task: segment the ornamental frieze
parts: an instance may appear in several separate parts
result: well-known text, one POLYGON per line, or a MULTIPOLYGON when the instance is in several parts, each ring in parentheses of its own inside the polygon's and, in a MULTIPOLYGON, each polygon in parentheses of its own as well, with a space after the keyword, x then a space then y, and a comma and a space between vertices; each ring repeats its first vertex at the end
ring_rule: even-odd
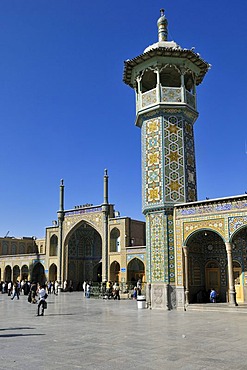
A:
POLYGON ((184 240, 186 240, 187 239, 189 235, 198 230, 205 229, 210 229, 219 233, 224 239, 225 235, 225 223, 223 218, 221 219, 203 220, 185 223, 183 224, 184 230, 184 240))
POLYGON ((206 214, 224 212, 231 212, 235 210, 239 210, 237 211, 244 210, 246 213, 247 206, 247 202, 244 198, 244 200, 239 200, 224 202, 207 203, 198 205, 199 206, 191 207, 177 208, 176 211, 177 215, 182 216, 188 216, 200 214, 206 214))

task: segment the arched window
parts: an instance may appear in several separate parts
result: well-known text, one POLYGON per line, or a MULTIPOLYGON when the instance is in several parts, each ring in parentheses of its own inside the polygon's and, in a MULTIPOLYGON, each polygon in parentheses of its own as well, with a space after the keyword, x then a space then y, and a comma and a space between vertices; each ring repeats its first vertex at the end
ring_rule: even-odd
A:
POLYGON ((142 93, 146 92, 155 88, 157 83, 157 76, 155 72, 151 70, 146 70, 144 73, 144 74, 141 81, 141 87, 142 93))
POLYGON ((52 237, 50 239, 50 256, 57 256, 58 252, 58 237, 56 235, 52 235, 52 237))
POLYGON ((2 247, 2 253, 3 255, 7 255, 8 253, 8 242, 5 242, 4 240, 2 247))
POLYGON ((11 243, 11 254, 13 255, 17 254, 17 247, 16 243, 11 243))
POLYGON ((160 80, 162 87, 181 87, 181 77, 179 72, 178 69, 174 68, 174 66, 167 66, 161 70, 160 76, 160 80))
POLYGON ((115 228, 111 231, 110 236, 110 252, 120 252, 121 248, 120 241, 120 231, 116 228, 115 228))
POLYGON ((27 249, 28 252, 26 253, 31 254, 33 253, 33 246, 30 244, 28 244, 27 249))
POLYGON ((25 244, 24 243, 20 243, 19 246, 19 252, 20 254, 24 254, 25 252, 25 244))

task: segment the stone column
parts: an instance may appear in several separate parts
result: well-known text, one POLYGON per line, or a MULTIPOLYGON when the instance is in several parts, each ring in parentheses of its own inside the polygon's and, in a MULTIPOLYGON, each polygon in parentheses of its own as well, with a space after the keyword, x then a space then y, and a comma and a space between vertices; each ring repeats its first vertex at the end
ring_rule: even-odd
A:
POLYGON ((184 75, 184 71, 182 69, 180 77, 181 81, 181 96, 182 102, 185 102, 186 101, 185 94, 186 94, 185 89, 184 75))
POLYGON ((237 306, 236 297, 235 284, 234 279, 233 268, 232 251, 232 247, 230 242, 225 242, 226 249, 227 253, 228 269, 229 290, 229 301, 230 305, 237 306))
POLYGON ((63 180, 61 180, 60 185, 60 205, 58 213, 58 224, 59 228, 58 243, 58 269, 57 280, 59 284, 59 288, 61 289, 63 281, 62 280, 62 270, 63 250, 63 231, 64 211, 64 187, 63 180))
POLYGON ((136 99, 136 112, 138 112, 142 105, 142 99, 141 82, 141 76, 137 76, 136 80, 137 84, 136 99))
POLYGON ((188 305, 189 303, 189 275, 188 258, 188 248, 187 246, 183 246, 184 255, 184 259, 185 277, 185 304, 188 305))
POLYGON ((156 94, 157 102, 160 103, 161 101, 162 94, 161 93, 161 88, 160 77, 160 73, 159 68, 156 68, 155 71, 157 77, 156 86, 156 94))

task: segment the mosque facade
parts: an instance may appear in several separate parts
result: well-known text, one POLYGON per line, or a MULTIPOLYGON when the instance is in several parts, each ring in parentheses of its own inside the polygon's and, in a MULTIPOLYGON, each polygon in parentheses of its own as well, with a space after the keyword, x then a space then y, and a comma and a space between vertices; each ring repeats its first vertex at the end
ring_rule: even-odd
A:
POLYGON ((56 280, 61 284, 65 281, 73 281, 74 287, 79 287, 85 279, 100 283, 107 280, 120 282, 123 286, 139 279, 146 283, 146 296, 149 307, 160 309, 174 309, 183 310, 191 304, 207 302, 210 289, 214 288, 217 292, 217 301, 234 306, 247 301, 247 194, 223 198, 202 200, 197 200, 196 164, 193 126, 198 116, 196 88, 203 80, 211 66, 192 50, 185 49, 173 41, 168 41, 167 20, 162 9, 158 22, 158 42, 146 48, 142 54, 130 60, 125 61, 123 77, 124 82, 134 89, 136 97, 136 126, 141 129, 142 151, 142 210, 147 222, 144 222, 121 216, 108 201, 108 175, 106 170, 103 181, 104 196, 103 203, 97 206, 89 204, 77 206, 68 210, 64 210, 64 184, 61 180, 58 217, 52 226, 46 228, 45 239, 0 237, 0 279, 6 281, 20 279, 26 279, 39 281, 56 280))
POLYGON ((28 238, 14 238, 10 237, 0 238, 0 281, 7 281, 25 280, 42 282, 51 281, 58 281, 63 286, 64 281, 72 282, 74 289, 81 290, 83 281, 87 280, 96 283, 109 280, 120 282, 124 288, 129 281, 133 284, 139 279, 146 282, 145 271, 145 222, 132 219, 128 217, 121 217, 119 213, 114 210, 114 205, 108 203, 108 175, 105 171, 104 180, 104 203, 98 205, 86 204, 76 206, 72 209, 64 210, 63 206, 64 200, 64 185, 62 180, 60 187, 60 204, 57 221, 53 221, 53 225, 46 228, 46 234, 44 239, 28 238))

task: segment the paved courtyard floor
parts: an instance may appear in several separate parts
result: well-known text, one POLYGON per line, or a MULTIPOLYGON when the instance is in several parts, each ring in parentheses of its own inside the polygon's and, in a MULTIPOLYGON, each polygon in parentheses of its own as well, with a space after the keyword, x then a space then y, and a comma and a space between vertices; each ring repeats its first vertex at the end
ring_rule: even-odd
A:
POLYGON ((183 312, 142 309, 137 309, 137 303, 131 300, 111 301, 96 299, 85 299, 82 293, 75 292, 71 293, 62 293, 58 296, 49 296, 47 309, 44 317, 36 317, 36 305, 28 304, 26 296, 21 296, 19 300, 12 300, 5 294, 0 296, 0 369, 18 369, 22 370, 53 369, 87 369, 91 370, 98 369, 132 369, 136 370, 161 369, 186 369, 190 370, 205 369, 247 369, 247 314, 243 312, 214 312, 192 311, 183 312))

